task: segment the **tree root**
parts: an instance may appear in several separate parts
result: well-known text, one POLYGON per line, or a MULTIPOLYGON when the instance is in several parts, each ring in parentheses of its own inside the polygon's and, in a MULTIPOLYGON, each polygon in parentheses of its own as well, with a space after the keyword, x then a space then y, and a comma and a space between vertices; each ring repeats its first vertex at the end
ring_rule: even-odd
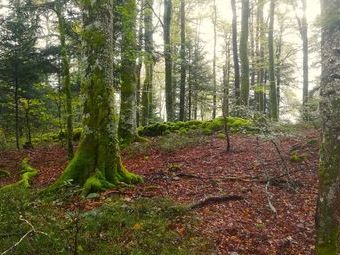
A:
POLYGON ((193 210, 201 208, 209 205, 227 202, 230 201, 237 201, 245 199, 242 196, 238 195, 224 195, 222 196, 214 196, 208 197, 204 199, 194 203, 189 206, 190 209, 193 210))

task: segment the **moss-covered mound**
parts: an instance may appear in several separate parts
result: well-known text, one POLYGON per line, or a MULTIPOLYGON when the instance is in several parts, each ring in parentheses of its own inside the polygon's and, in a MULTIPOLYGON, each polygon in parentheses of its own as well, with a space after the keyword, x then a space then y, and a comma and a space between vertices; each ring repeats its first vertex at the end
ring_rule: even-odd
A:
MULTIPOLYGON (((156 123, 148 126, 142 127, 138 129, 138 134, 141 136, 153 137, 160 136, 170 133, 175 132, 180 133, 184 133, 190 130, 202 130, 203 133, 208 135, 218 131, 223 130, 224 126, 224 118, 215 118, 217 119, 206 121, 200 121, 196 120, 184 122, 172 122, 156 123)), ((253 125, 252 120, 244 119, 236 117, 228 117, 227 119, 229 128, 231 132, 253 132, 257 130, 253 125)))
POLYGON ((30 183, 33 177, 34 178, 38 173, 38 172, 36 169, 29 165, 28 160, 28 158, 26 158, 22 161, 21 166, 21 180, 15 183, 4 186, 0 188, 0 190, 8 189, 11 188, 21 186, 25 188, 29 188, 30 187, 30 183))

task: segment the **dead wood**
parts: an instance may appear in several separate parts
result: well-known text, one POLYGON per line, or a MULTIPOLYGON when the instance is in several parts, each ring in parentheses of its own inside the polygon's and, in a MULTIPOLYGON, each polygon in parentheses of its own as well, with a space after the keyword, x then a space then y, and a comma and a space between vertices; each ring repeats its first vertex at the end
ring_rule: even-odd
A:
POLYGON ((208 197, 204 199, 194 203, 188 207, 193 210, 196 209, 204 207, 209 205, 221 203, 232 201, 237 201, 245 199, 241 196, 239 195, 223 195, 221 196, 214 196, 208 197))

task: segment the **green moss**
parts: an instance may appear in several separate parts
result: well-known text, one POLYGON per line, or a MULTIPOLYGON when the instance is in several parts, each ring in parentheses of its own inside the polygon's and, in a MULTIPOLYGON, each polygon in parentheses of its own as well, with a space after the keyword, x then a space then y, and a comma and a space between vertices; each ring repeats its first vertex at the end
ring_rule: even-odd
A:
POLYGON ((21 186, 25 188, 29 188, 31 180, 37 175, 38 175, 38 171, 36 169, 29 165, 28 160, 28 158, 26 158, 22 161, 21 166, 21 171, 22 175, 21 176, 21 180, 15 183, 4 186, 0 188, 0 190, 12 189, 12 188, 21 186))
MULTIPOLYGON (((215 118, 217 119, 206 121, 200 121, 194 120, 186 122, 174 122, 156 123, 148 126, 142 127, 138 129, 138 134, 142 136, 146 136, 153 137, 162 136, 171 133, 185 133, 191 130, 202 130, 203 133, 209 135, 213 133, 224 129, 224 118, 215 118)), ((236 132, 241 132, 246 131, 252 132, 257 131, 253 125, 252 121, 245 119, 234 117, 230 117, 226 120, 228 121, 228 125, 230 129, 236 132)))
POLYGON ((298 151, 292 151, 290 159, 291 162, 296 162, 296 163, 304 161, 306 159, 306 155, 300 155, 299 156, 298 151))
POLYGON ((223 133, 219 133, 215 136, 220 139, 225 139, 226 137, 227 136, 223 133))
POLYGON ((3 177, 9 177, 10 176, 10 172, 5 170, 0 169, 0 178, 3 177))

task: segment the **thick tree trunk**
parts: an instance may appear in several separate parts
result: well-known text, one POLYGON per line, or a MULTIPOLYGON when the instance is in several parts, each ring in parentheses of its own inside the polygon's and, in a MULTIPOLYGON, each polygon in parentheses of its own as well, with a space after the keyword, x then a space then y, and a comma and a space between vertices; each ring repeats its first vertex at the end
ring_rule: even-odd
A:
POLYGON ((317 226, 317 237, 316 250, 318 255, 340 255, 340 163, 340 118, 340 97, 339 93, 340 89, 340 81, 339 77, 340 71, 340 19, 338 13, 340 5, 338 0, 322 0, 321 3, 323 21, 322 26, 321 57, 322 63, 321 86, 321 99, 320 108, 322 119, 322 140, 320 155, 320 162, 319 175, 320 179, 319 186, 319 195, 316 220, 317 226))
POLYGON ((214 40, 213 59, 213 109, 212 118, 214 119, 216 118, 217 102, 217 87, 216 68, 216 53, 217 35, 217 13, 216 0, 214 0, 213 7, 213 16, 214 34, 214 40))
POLYGON ((172 11, 172 0, 165 0, 164 3, 164 23, 163 21, 164 27, 164 47, 165 69, 165 97, 166 103, 167 121, 174 121, 174 108, 172 92, 172 56, 171 33, 172 11))
POLYGON ((241 101, 242 105, 247 106, 248 106, 249 102, 249 66, 248 49, 248 45, 249 23, 249 0, 242 0, 242 13, 241 28, 240 47, 240 51, 241 73, 241 101))
POLYGON ((74 183, 84 187, 84 194, 91 192, 99 191, 113 186, 121 182, 128 183, 135 183, 141 181, 141 178, 127 171, 122 164, 120 157, 119 146, 117 136, 117 117, 115 108, 113 74, 113 4, 111 0, 107 0, 92 2, 81 0, 80 7, 83 13, 84 24, 83 41, 83 48, 85 63, 83 87, 84 97, 84 114, 82 139, 75 155, 61 176, 52 187, 54 188, 64 184, 64 182, 70 180, 74 183))
POLYGON ((236 4, 235 0, 231 0, 231 5, 233 14, 232 23, 232 39, 233 51, 234 71, 234 86, 235 94, 236 104, 240 105, 240 77, 239 62, 238 53, 237 34, 237 19, 236 4))
POLYGON ((273 121, 278 121, 278 116, 277 95, 277 91, 275 77, 275 71, 274 50, 274 18, 275 4, 275 0, 271 0, 270 5, 270 15, 268 39, 269 57, 269 71, 270 93, 270 109, 271 117, 273 121))
POLYGON ((137 15, 136 8, 136 0, 124 0, 122 3, 121 19, 122 17, 122 32, 121 55, 121 61, 122 65, 121 72, 121 98, 120 117, 118 133, 120 137, 126 145, 132 142, 136 139, 137 135, 136 126, 137 128, 136 119, 136 89, 137 85, 136 72, 136 52, 137 48, 136 37, 136 19, 137 15))
POLYGON ((186 23, 185 18, 186 20, 185 9, 185 0, 181 0, 180 16, 181 26, 181 48, 180 52, 181 62, 181 71, 180 92, 180 103, 179 120, 184 122, 185 118, 185 103, 186 83, 186 33, 185 31, 186 27, 186 23))
POLYGON ((153 76, 154 62, 154 58, 153 49, 154 51, 153 42, 153 10, 152 12, 153 4, 153 0, 145 0, 144 15, 144 38, 145 54, 144 58, 145 72, 145 77, 143 86, 142 103, 142 125, 148 125, 150 121, 153 116, 153 76))
POLYGON ((56 12, 58 19, 59 38, 60 40, 62 71, 62 78, 63 88, 65 96, 66 114, 66 120, 67 130, 66 134, 67 140, 67 145, 68 159, 72 159, 74 155, 73 150, 73 119, 72 100, 71 83, 70 74, 69 59, 67 49, 65 33, 66 33, 65 28, 65 23, 62 3, 56 3, 56 12))

